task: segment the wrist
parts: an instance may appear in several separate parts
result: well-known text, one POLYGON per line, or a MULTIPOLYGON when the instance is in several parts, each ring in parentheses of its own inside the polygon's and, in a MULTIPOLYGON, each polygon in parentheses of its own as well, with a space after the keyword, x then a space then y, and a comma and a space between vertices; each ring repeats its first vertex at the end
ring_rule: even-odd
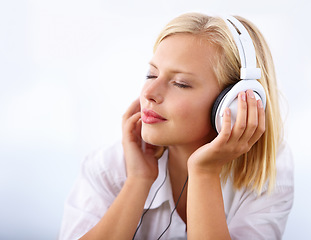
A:
POLYGON ((194 186, 198 187, 198 189, 202 188, 209 189, 209 191, 219 190, 218 189, 221 184, 220 173, 217 171, 212 170, 208 169, 204 169, 195 167, 189 167, 188 170, 189 181, 188 186, 194 186))
POLYGON ((125 184, 131 188, 138 188, 146 190, 148 190, 149 193, 149 191, 152 185, 155 180, 154 180, 151 178, 146 178, 134 176, 130 176, 126 178, 125 184))
POLYGON ((216 166, 212 164, 198 164, 193 161, 188 161, 188 172, 189 176, 195 176, 209 178, 219 178, 221 171, 221 166, 216 166))

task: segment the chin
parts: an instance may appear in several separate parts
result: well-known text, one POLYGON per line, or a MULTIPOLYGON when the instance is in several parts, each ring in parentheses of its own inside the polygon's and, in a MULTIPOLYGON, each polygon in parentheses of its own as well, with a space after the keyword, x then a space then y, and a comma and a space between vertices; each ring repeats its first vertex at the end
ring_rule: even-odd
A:
POLYGON ((146 136, 142 135, 142 137, 143 141, 149 144, 156 146, 164 146, 166 145, 162 143, 164 142, 158 139, 153 138, 155 137, 146 136))
POLYGON ((163 140, 163 135, 160 135, 156 133, 150 133, 149 131, 145 131, 143 128, 141 132, 141 136, 143 140, 143 141, 149 144, 156 146, 166 146, 168 145, 164 139, 163 140))

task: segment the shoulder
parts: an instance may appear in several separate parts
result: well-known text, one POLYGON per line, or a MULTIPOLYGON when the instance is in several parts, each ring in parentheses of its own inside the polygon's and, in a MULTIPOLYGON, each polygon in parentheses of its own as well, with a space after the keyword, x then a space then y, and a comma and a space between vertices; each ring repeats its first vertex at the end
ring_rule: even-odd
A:
POLYGON ((292 152, 290 147, 285 140, 279 146, 276 158, 276 169, 277 173, 276 178, 276 188, 283 186, 286 187, 293 187, 294 183, 294 162, 292 152))
POLYGON ((230 180, 226 184, 223 188, 223 194, 225 210, 229 229, 232 239, 280 239, 285 229, 287 219, 293 205, 294 191, 294 165, 291 150, 287 143, 283 142, 279 147, 276 159, 276 169, 277 173, 276 177, 275 186, 271 192, 268 191, 268 184, 265 185, 260 193, 244 188, 239 190, 234 189, 230 180))
MULTIPOLYGON (((284 141, 280 144, 278 149, 275 163, 276 167, 276 175, 275 184, 271 192, 268 189, 268 180, 263 187, 260 193, 250 189, 244 188, 238 190, 233 187, 232 178, 229 178, 227 182, 222 186, 224 201, 227 211, 234 209, 247 205, 247 203, 253 203, 248 206, 256 207, 260 208, 269 205, 281 205, 287 202, 286 207, 289 211, 293 203, 294 191, 294 164, 293 157, 290 146, 284 141), (259 203, 261 204, 254 204, 254 202, 259 203)), ((269 209, 267 206, 265 210, 269 209)))
POLYGON ((82 162, 79 175, 66 200, 62 225, 60 235, 60 239, 77 239, 90 229, 100 220, 102 216, 107 210, 114 200, 120 191, 125 181, 126 175, 123 153, 121 141, 116 143, 99 149, 88 155, 82 162))
POLYGON ((82 163, 83 167, 99 172, 104 171, 110 171, 114 169, 118 169, 117 167, 124 165, 124 161, 122 145, 120 141, 118 141, 114 143, 113 144, 102 147, 92 152, 88 155, 86 157, 82 163))
POLYGON ((89 181, 94 183, 94 185, 111 185, 110 187, 114 188, 114 191, 117 191, 121 189, 126 178, 126 171, 123 150, 122 146, 121 141, 118 141, 113 144, 100 148, 88 155, 82 163, 81 172, 89 181))

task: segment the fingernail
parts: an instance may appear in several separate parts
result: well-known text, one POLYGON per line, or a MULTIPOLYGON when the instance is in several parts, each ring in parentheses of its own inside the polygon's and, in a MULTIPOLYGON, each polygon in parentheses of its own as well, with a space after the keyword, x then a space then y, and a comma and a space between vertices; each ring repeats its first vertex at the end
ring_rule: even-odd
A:
POLYGON ((259 98, 258 103, 258 108, 263 108, 263 105, 261 100, 259 98))
POLYGON ((247 91, 248 97, 253 98, 255 98, 255 96, 252 90, 249 90, 247 91))
POLYGON ((228 117, 230 114, 230 109, 228 107, 225 111, 225 113, 228 117))

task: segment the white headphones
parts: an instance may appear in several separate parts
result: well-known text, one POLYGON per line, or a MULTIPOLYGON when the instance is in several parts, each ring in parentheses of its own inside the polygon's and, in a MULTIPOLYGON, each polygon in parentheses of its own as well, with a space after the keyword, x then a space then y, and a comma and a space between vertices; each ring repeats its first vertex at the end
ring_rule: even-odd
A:
POLYGON ((228 106, 231 111, 231 129, 235 121, 237 115, 238 103, 237 97, 240 92, 252 89, 254 92, 256 99, 261 99, 261 100, 265 109, 266 103, 266 98, 265 91, 261 84, 256 80, 261 78, 261 69, 256 67, 256 55, 254 46, 251 38, 248 32, 241 22, 232 16, 224 18, 224 20, 232 33, 235 42, 237 46, 241 62, 240 77, 241 80, 234 84, 229 86, 220 93, 215 102, 213 106, 211 115, 212 121, 212 125, 217 132, 219 133, 221 129, 224 111, 228 106))

